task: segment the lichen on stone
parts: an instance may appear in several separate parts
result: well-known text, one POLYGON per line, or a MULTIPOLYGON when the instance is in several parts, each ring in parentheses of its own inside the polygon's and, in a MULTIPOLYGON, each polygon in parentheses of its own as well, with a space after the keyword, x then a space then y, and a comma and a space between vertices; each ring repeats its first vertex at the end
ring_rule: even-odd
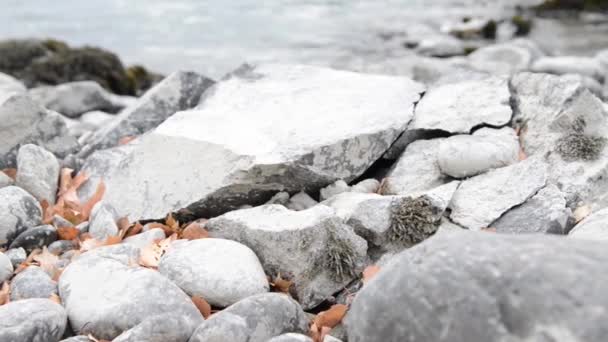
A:
POLYGON ((324 268, 330 271, 331 276, 335 278, 336 281, 342 281, 354 277, 356 274, 356 253, 353 247, 349 243, 343 239, 338 237, 336 232, 331 229, 328 233, 329 235, 327 249, 324 259, 324 268))
POLYGON ((599 136, 591 136, 584 133, 587 123, 583 118, 577 118, 572 125, 571 131, 558 139, 556 143, 555 151, 566 161, 574 161, 578 160, 589 161, 597 160, 606 145, 607 139, 599 136))
POLYGON ((391 216, 390 214, 391 225, 388 233, 388 237, 391 242, 395 242, 407 244, 415 244, 421 242, 435 233, 439 224, 439 219, 434 211, 432 202, 429 198, 425 196, 414 198, 408 197, 394 200, 391 206, 391 216))

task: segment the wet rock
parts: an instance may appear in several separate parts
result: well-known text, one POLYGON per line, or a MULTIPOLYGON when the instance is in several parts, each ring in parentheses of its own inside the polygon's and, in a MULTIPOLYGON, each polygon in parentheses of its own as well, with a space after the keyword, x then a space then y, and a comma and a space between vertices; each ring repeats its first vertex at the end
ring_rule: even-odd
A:
POLYGON ((456 178, 463 178, 473 176, 485 172, 489 170, 506 166, 516 163, 519 159, 519 145, 518 138, 514 130, 508 126, 499 130, 487 128, 478 129, 473 135, 458 135, 447 138, 442 141, 439 146, 438 157, 438 164, 443 174, 456 178))
POLYGON ((63 119, 60 115, 47 110, 36 104, 24 94, 11 93, 7 95, 0 95, 0 168, 15 167, 19 146, 31 143, 37 145, 53 153, 59 157, 63 157, 77 147, 75 137, 69 136, 67 128, 63 119))
POLYGON ((9 259, 11 263, 15 269, 23 262, 27 259, 27 255, 26 251, 22 248, 16 248, 14 249, 10 249, 3 253, 9 258, 9 259))
POLYGON ((197 104, 203 92, 213 84, 212 80, 194 72, 185 72, 179 71, 170 75, 140 98, 137 102, 122 111, 113 122, 99 130, 89 139, 88 144, 80 153, 80 157, 86 157, 95 150, 116 146, 121 138, 140 135, 156 127, 168 118, 177 112, 191 108, 197 104))
POLYGON ((96 204, 91 212, 90 221, 88 232, 95 238, 102 241, 109 237, 118 235, 119 228, 116 223, 119 217, 115 209, 110 205, 101 202, 96 204))
POLYGON ((9 186, 0 189, 0 246, 5 245, 9 242, 16 236, 28 228, 36 226, 41 223, 42 215, 42 210, 37 200, 23 189, 13 186, 9 186))
POLYGON ((408 129, 440 130, 453 133, 470 133, 473 128, 483 124, 497 127, 506 125, 511 119, 512 111, 509 105, 510 95, 507 78, 491 77, 485 79, 446 84, 430 89, 417 105, 414 118, 408 129))
POLYGON ((299 211, 308 209, 313 207, 319 203, 305 192, 302 191, 292 196, 286 206, 288 208, 292 210, 299 211))
POLYGON ((11 278, 13 271, 13 265, 9 256, 5 255, 5 253, 0 252, 0 284, 7 280, 11 278))
POLYGON ((268 281, 259 260, 251 249, 239 243, 229 240, 208 238, 190 241, 172 249, 163 256, 159 265, 159 272, 175 283, 190 296, 198 296, 206 299, 212 306, 226 307, 252 295, 268 292, 269 288, 268 281))
POLYGON ((442 173, 439 167, 438 160, 438 155, 439 147, 444 139, 441 138, 437 139, 415 141, 409 145, 382 182, 380 193, 387 195, 409 194, 413 192, 429 190, 447 182, 448 180, 442 173))
POLYGON ((33 298, 50 298, 52 294, 57 294, 57 285, 46 272, 39 267, 35 266, 29 266, 14 277, 11 283, 11 301, 23 300, 33 298))
POLYGON ((608 240, 608 209, 603 209, 591 214, 576 225, 569 233, 569 237, 587 240, 604 241, 608 240))
POLYGON ((572 227, 574 220, 571 209, 567 208, 565 194, 558 189, 555 185, 548 185, 531 198, 521 205, 510 210, 501 216, 496 222, 492 223, 492 228, 501 233, 539 233, 566 234, 572 227))
POLYGON ((28 254, 35 249, 42 248, 43 246, 47 246, 58 239, 57 232, 56 228, 51 225, 44 225, 42 226, 30 228, 24 231, 17 236, 10 244, 10 248, 24 248, 28 254))
POLYGON ((12 185, 14 184, 14 180, 3 172, 1 170, 0 172, 0 188, 1 188, 12 185))
POLYGON ((11 92, 23 93, 26 92, 26 88, 21 82, 9 75, 0 72, 0 94, 5 94, 11 92))
POLYGON ((578 340, 601 341, 608 331, 603 322, 608 314, 608 294, 605 289, 606 266, 608 262, 604 244, 585 241, 574 241, 555 236, 490 234, 477 231, 438 235, 394 257, 356 296, 346 318, 349 342, 376 341, 437 341, 442 340, 456 342, 481 341, 501 341, 578 340), (593 282, 580 282, 590 274, 597 275, 593 282), (573 302, 577 303, 576 310, 568 310, 573 302))
POLYGON ((187 342, 192 334, 192 328, 187 321, 182 320, 181 317, 177 317, 169 315, 158 315, 146 319, 139 324, 116 337, 112 342, 138 342, 142 341, 151 342, 165 342, 169 341, 174 342, 187 342))
POLYGON ((148 230, 124 239, 123 243, 131 245, 141 249, 147 246, 156 241, 161 240, 166 238, 165 232, 159 228, 155 228, 148 230))
POLYGON ((48 299, 29 299, 10 303, 0 306, 0 320, 2 329, 0 329, 0 340, 8 342, 28 341, 31 342, 48 342, 59 341, 62 337, 67 325, 67 321, 66 312, 62 306, 48 299))
POLYGON ((577 74, 589 77, 595 79, 599 82, 604 82, 605 72, 599 61, 591 57, 569 56, 556 56, 554 57, 544 57, 540 58, 533 63, 530 69, 535 72, 547 73, 560 75, 569 74, 577 74))
POLYGON ((265 342, 272 338, 288 332, 297 333, 305 333, 308 329, 308 321, 304 312, 298 303, 284 294, 269 293, 249 297, 212 316, 196 329, 189 342, 219 342, 223 341, 244 342, 265 342))
POLYGON ((55 156, 41 147, 31 144, 27 144, 20 147, 17 158, 17 166, 16 185, 27 191, 40 201, 46 200, 50 204, 54 204, 56 199, 59 179, 60 165, 55 156))
POLYGON ((58 255, 60 255, 68 251, 78 249, 78 246, 76 242, 68 240, 58 240, 48 245, 48 251, 53 254, 58 255))
POLYGON ((122 108, 121 104, 116 102, 109 92, 102 88, 98 83, 91 81, 80 81, 67 83, 55 86, 48 86, 33 88, 28 93, 31 98, 42 106, 60 113, 70 118, 76 118, 87 112, 98 110, 115 113, 122 108))
POLYGON ((510 209, 526 201, 537 193, 547 183, 547 167, 544 162, 531 158, 524 161, 505 167, 493 170, 463 181, 454 195, 450 204, 451 212, 450 219, 456 223, 472 230, 477 230, 490 227, 492 223, 510 209))
POLYGON ((270 339, 266 342, 313 342, 313 340, 309 337, 305 335, 296 333, 286 333, 288 334, 283 334, 270 339))
POLYGON ((525 47, 510 43, 501 43, 480 48, 468 55, 469 63, 474 69, 491 73, 497 75, 509 75, 519 71, 526 70, 529 68, 533 60, 533 54, 525 47))
POLYGON ((114 246, 102 247, 82 255, 68 266, 63 272, 59 280, 59 294, 68 313, 70 324, 75 333, 84 334, 91 334, 99 338, 111 340, 123 332, 136 326, 150 317, 163 314, 179 318, 183 321, 182 330, 184 334, 189 334, 204 320, 188 296, 175 285, 156 271, 136 266, 139 252, 135 247, 122 244, 114 246))
POLYGON ((109 171, 104 177, 107 187, 105 201, 133 219, 164 217, 169 212, 184 209, 185 214, 202 217, 211 217, 239 207, 244 204, 255 205, 264 203, 278 191, 294 192, 303 190, 313 192, 339 179, 350 181, 361 175, 373 162, 379 158, 404 129, 412 114, 413 104, 419 97, 422 86, 406 78, 360 74, 314 67, 274 65, 243 68, 208 91, 197 108, 175 114, 150 133, 133 142, 132 150, 119 163, 120 167, 109 171), (163 173, 159 174, 158 163, 162 160, 163 173), (126 190, 132 196, 122 196, 126 190))
POLYGON ((295 294, 304 308, 312 308, 345 286, 362 270, 368 245, 337 217, 331 208, 321 205, 302 211, 291 211, 279 205, 267 205, 255 208, 233 211, 211 220, 205 225, 212 237, 224 238, 237 241, 251 248, 259 258, 267 274, 275 278, 278 274, 293 281, 295 285, 295 294), (289 251, 291 257, 285 258, 284 251, 289 251))
POLYGON ((337 180, 337 181, 324 188, 323 187, 320 191, 320 200, 323 201, 341 193, 350 191, 350 187, 349 186, 345 181, 341 180, 337 180))

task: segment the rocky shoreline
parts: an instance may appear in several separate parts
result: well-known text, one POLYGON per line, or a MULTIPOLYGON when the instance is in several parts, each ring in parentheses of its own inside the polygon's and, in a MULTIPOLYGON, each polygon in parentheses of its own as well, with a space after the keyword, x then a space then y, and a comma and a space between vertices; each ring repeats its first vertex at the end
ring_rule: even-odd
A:
MULTIPOLYGON (((314 66, 277 64, 244 65, 218 81, 192 71, 178 71, 163 77, 138 66, 126 68, 112 52, 90 47, 70 47, 56 40, 15 40, 0 42, 0 341, 159 341, 328 342, 401 341, 604 341, 608 333, 608 287, 603 279, 608 273, 608 214, 608 49, 589 57, 548 55, 528 34, 536 14, 523 10, 520 16, 500 21, 488 18, 464 18, 461 24, 404 45, 417 54, 411 77, 352 72, 314 66)), ((603 2, 552 1, 552 6, 604 6, 603 2)))

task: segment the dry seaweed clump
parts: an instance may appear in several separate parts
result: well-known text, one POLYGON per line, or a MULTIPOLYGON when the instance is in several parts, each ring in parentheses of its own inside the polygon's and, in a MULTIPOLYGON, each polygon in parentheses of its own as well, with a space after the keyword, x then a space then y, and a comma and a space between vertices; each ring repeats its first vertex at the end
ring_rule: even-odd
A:
POLYGON ((575 161, 579 160, 588 161, 593 161, 598 159, 606 145, 607 139, 603 137, 586 135, 584 131, 587 126, 586 121, 582 118, 578 118, 573 122, 571 132, 563 136, 556 141, 556 152, 566 161, 575 161))
POLYGON ((391 208, 391 226, 388 233, 388 237, 390 241, 408 244, 415 244, 421 242, 435 233, 439 224, 439 218, 436 214, 431 200, 425 196, 414 198, 409 197, 393 201, 391 208))
POLYGON ((327 255, 326 253, 323 267, 330 271, 337 281, 340 281, 354 277, 356 274, 356 252, 350 244, 337 236, 335 232, 330 231, 329 234, 327 255))

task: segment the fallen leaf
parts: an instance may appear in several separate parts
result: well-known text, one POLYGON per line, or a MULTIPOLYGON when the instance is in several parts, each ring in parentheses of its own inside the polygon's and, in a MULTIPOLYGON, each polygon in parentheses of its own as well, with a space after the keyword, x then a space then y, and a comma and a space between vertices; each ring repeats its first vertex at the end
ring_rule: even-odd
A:
POLYGON ((168 226, 171 230, 171 234, 179 232, 180 228, 179 222, 176 220, 175 219, 171 213, 169 213, 165 221, 166 226, 168 226))
POLYGON ((119 235, 117 235, 121 237, 122 240, 126 235, 131 225, 128 219, 128 217, 121 217, 117 222, 117 226, 119 230, 119 235))
POLYGON ((181 233, 181 238, 189 240, 194 240, 199 239, 206 238, 210 237, 208 232, 201 223, 197 222, 193 222, 186 226, 181 233))
POLYGON ((121 138, 120 138, 118 142, 118 145, 125 145, 137 138, 137 136, 125 136, 121 138))
POLYGON ((9 282, 7 281, 5 281, 0 289, 0 306, 6 304, 10 302, 10 289, 9 282))
POLYGON ((152 243, 142 249, 140 255, 140 265, 146 267, 157 268, 160 260, 163 255, 170 247, 171 243, 177 239, 177 234, 174 234, 169 237, 160 241, 152 243))
POLYGON ((130 228, 125 236, 126 237, 132 236, 140 233, 143 229, 143 227, 139 221, 132 226, 130 228))
POLYGON ((521 161, 526 160, 527 158, 527 156, 524 150, 522 149, 524 148, 520 148, 518 156, 518 160, 521 161))
POLYGON ((481 231, 493 233, 496 233, 497 231, 497 229, 493 227, 489 227, 485 228, 482 228, 481 231))
POLYGON ((371 265, 367 267, 366 267, 363 272, 363 276, 362 281, 364 285, 368 283, 380 270, 380 267, 376 265, 371 265))
POLYGON ((54 302, 61 305, 62 304, 61 299, 57 294, 53 293, 48 299, 49 299, 54 302))
POLYGON ((28 256, 19 266, 15 269, 14 274, 18 274, 26 268, 30 266, 36 256, 42 253, 42 250, 38 249, 34 249, 28 256))
POLYGON ((148 229, 153 229, 158 228, 162 229, 165 233, 165 235, 171 235, 174 233, 172 229, 168 226, 164 224, 157 222, 153 222, 146 224, 145 228, 146 227, 148 229))
POLYGON ((62 200, 63 198, 65 202, 70 202, 80 204, 80 201, 77 194, 77 191, 83 183, 84 184, 88 179, 90 177, 84 172, 79 172, 70 182, 69 186, 61 196, 62 200))
POLYGON ((38 263, 38 266, 44 271, 53 279, 57 279, 61 272, 61 271, 56 265, 59 260, 58 256, 55 255, 49 252, 46 246, 44 246, 42 252, 34 256, 33 260, 38 263))
POLYGON ((15 181, 16 179, 17 169, 13 168, 6 168, 1 171, 7 175, 7 176, 11 178, 15 181))
POLYGON ((91 237, 88 233, 85 233, 80 236, 81 239, 80 244, 80 251, 83 252, 89 251, 96 248, 102 246, 103 242, 91 237))
POLYGON ((341 304, 334 304, 329 310, 321 312, 315 317, 314 322, 315 325, 320 328, 325 327, 333 328, 341 322, 345 315, 348 309, 348 306, 341 304))
POLYGON ((59 240, 72 240, 77 239, 80 233, 79 229, 75 227, 59 227, 58 229, 57 227, 57 232, 59 240))
POLYGON ((99 201, 101 201, 105 192, 105 184, 103 180, 104 179, 101 179, 98 184, 96 190, 94 194, 82 207, 82 215, 84 220, 88 219, 93 208, 99 201))
POLYGON ((198 296, 193 296, 191 299, 202 315, 206 320, 211 314, 211 307, 209 303, 203 298, 198 296))
POLYGON ((288 294, 290 293, 289 291, 291 287, 293 284, 293 282, 282 278, 281 274, 279 273, 277 277, 272 281, 272 284, 277 291, 280 292, 288 294))
POLYGON ((592 213, 592 208, 588 205, 582 205, 578 207, 577 207, 573 213, 576 224, 577 223, 581 221, 592 213))
POLYGON ((54 214, 54 207, 50 206, 49 202, 45 199, 40 202, 41 206, 43 215, 42 219, 42 223, 47 224, 48 224, 52 223, 54 214))
POLYGON ((118 244, 122 242, 122 237, 119 235, 115 236, 108 236, 104 242, 100 245, 102 246, 108 246, 118 244))
POLYGON ((313 322, 310 327, 309 330, 309 335, 313 341, 314 342, 322 342, 321 335, 321 329, 313 322))

